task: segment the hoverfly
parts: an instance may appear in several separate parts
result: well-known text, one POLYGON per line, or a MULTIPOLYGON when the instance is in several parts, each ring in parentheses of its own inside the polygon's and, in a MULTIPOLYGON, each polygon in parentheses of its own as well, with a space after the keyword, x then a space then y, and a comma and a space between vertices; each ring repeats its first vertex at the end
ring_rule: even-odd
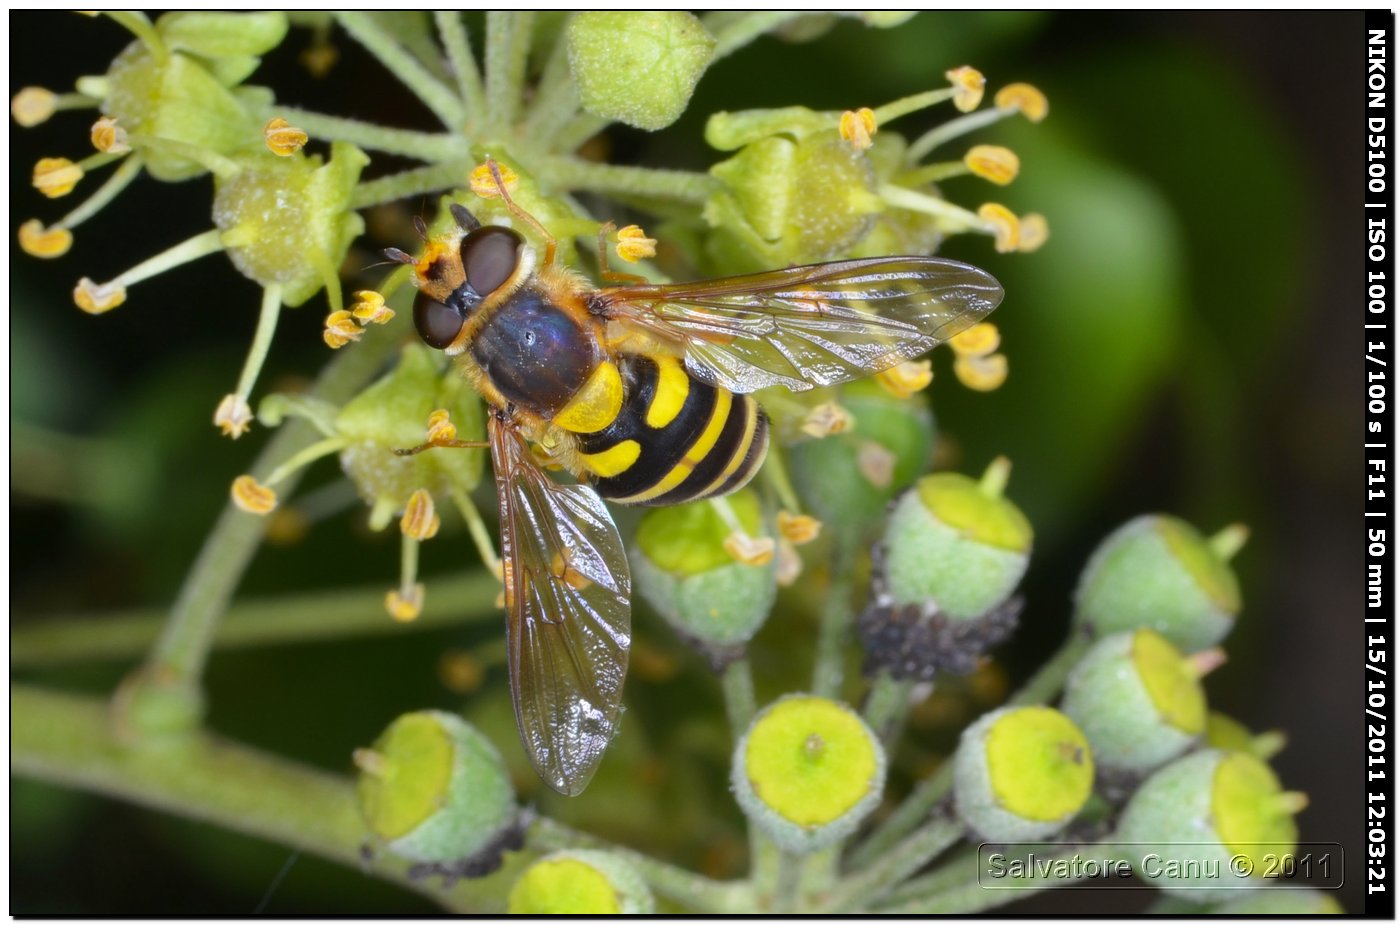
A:
MULTIPOLYGON (((486 443, 451 443, 490 448, 498 490, 511 690, 521 741, 539 775, 556 791, 573 796, 585 789, 616 729, 630 642, 630 574, 625 549, 603 499, 623 504, 667 505, 727 494, 745 485, 762 463, 768 444, 768 419, 750 393, 775 384, 799 391, 874 374, 919 355, 974 324, 996 307, 1004 291, 986 271, 953 260, 916 256, 848 260, 689 283, 598 288, 554 261, 556 243, 543 226, 511 200, 495 163, 487 161, 505 206, 546 241, 543 261, 518 231, 503 225, 483 225, 461 204, 450 207, 459 229, 428 242, 420 259, 391 248, 386 257, 415 267, 414 324, 423 342, 453 357, 490 408, 486 443), (573 474, 579 484, 558 484, 540 462, 573 474)), ((606 272, 606 255, 600 235, 600 267, 606 272)))

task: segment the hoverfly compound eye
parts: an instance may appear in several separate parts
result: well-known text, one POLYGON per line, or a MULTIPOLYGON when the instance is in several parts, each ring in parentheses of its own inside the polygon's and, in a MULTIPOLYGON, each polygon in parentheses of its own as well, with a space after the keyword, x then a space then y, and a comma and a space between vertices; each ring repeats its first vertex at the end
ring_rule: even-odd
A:
POLYGON ((461 330, 465 322, 465 316, 457 308, 431 298, 421 291, 415 298, 413 314, 415 327, 422 340, 430 347, 441 350, 451 345, 461 330))
POLYGON ((499 226, 483 226, 469 233, 461 243, 460 254, 468 283, 473 290, 482 297, 488 296, 503 285, 515 274, 520 258, 520 249, 524 242, 523 238, 513 230, 499 226))

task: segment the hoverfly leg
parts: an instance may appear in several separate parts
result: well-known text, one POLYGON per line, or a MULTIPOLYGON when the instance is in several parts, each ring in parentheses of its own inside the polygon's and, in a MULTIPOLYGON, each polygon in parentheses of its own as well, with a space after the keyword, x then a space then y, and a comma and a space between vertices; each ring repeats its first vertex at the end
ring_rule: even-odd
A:
POLYGON ((600 226, 597 238, 597 253, 599 280, 605 282, 619 283, 625 285, 638 285, 651 282, 645 277, 633 274, 617 273, 611 269, 607 245, 607 235, 615 230, 615 224, 610 220, 600 226))
POLYGON ((537 232, 545 242, 544 265, 552 265, 557 249, 557 239, 536 219, 512 200, 508 192, 498 164, 494 159, 488 156, 485 163, 504 203, 510 212, 537 232))
POLYGON ((399 456, 413 456, 430 449, 439 448, 486 449, 491 445, 488 441, 453 440, 445 440, 429 441, 414 447, 395 449, 394 453, 399 456))

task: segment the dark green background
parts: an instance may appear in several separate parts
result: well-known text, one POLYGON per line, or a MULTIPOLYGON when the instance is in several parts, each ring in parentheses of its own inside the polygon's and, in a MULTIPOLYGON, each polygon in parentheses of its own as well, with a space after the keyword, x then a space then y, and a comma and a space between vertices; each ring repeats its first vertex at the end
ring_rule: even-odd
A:
MULTIPOLYGON (((1017 119, 978 133, 974 141, 1009 144, 1022 156, 1022 177, 1005 191, 968 177, 945 184, 947 196, 970 207, 990 199, 1049 217, 1052 240, 1035 255, 995 255, 986 239, 955 240, 944 252, 984 265, 1004 281, 1009 296, 996 315, 1012 370, 1005 388, 984 396, 954 387, 946 356, 937 358, 936 406, 968 472, 1004 452, 1016 463, 1009 492, 1037 527, 1024 627, 1000 653, 1014 682, 1063 639, 1075 577, 1090 549, 1111 528, 1142 511, 1173 511, 1211 532, 1234 520, 1250 524, 1253 537, 1237 560, 1246 606, 1239 630, 1226 642, 1231 661, 1207 682, 1212 703, 1258 729, 1284 728, 1292 744, 1273 762, 1286 786, 1312 798, 1299 820, 1304 841, 1342 842, 1348 850, 1346 907, 1361 910, 1361 251, 1363 14, 1358 13, 926 14, 890 33, 844 23, 807 46, 761 39, 706 74, 683 121, 659 134, 611 131, 614 160, 702 168, 718 157, 700 140, 704 116, 715 110, 798 104, 834 110, 876 104, 939 84, 946 68, 971 62, 996 86, 1030 80, 1048 93, 1052 115, 1038 127, 1017 119)), ((258 292, 219 256, 136 286, 122 309, 95 319, 73 309, 68 294, 79 275, 102 280, 209 225, 207 178, 171 187, 143 179, 78 234, 71 254, 47 263, 11 250, 12 604, 16 624, 54 614, 168 603, 227 492, 266 437, 262 431, 231 445, 208 424, 217 398, 232 388, 255 320, 258 292), (94 439, 104 453, 61 475, 77 504, 44 498, 24 453, 24 423, 94 439)), ((112 802, 16 780, 11 787, 11 913, 249 914, 289 854, 285 849, 112 802)), ((348 754, 406 708, 460 706, 435 676, 439 652, 494 637, 495 627, 214 655, 208 676, 214 729, 329 769, 348 770, 348 754)), ((629 721, 643 732, 606 765, 586 802, 567 809, 585 826, 687 863, 732 850, 739 819, 724 789, 726 736, 716 686, 651 615, 639 614, 638 635, 681 660, 682 674, 662 684, 633 677, 629 721), (635 761, 660 769, 639 787, 626 775, 635 761)), ((301 545, 262 550, 243 585, 248 595, 395 579, 397 538, 367 535, 358 509, 319 524, 301 545)), ((341 62, 325 81, 310 81, 295 63, 307 33, 297 30, 253 78, 290 104, 392 124, 427 126, 424 109, 340 34, 341 62)), ((11 14, 11 91, 32 83, 65 90, 79 74, 99 72, 127 39, 113 23, 46 14, 11 14)), ((431 911, 431 904, 348 870, 301 857, 266 907, 269 914, 431 911)), ((76 201, 47 202, 28 186, 38 156, 83 155, 90 117, 65 113, 37 129, 11 128, 12 229, 31 216, 53 220, 76 201)), ((283 319, 262 386, 314 372, 323 361, 320 299, 283 319)), ((773 696, 808 671, 783 655, 809 624, 778 620, 759 637, 760 697, 773 696)), ((1153 894, 1069 891, 1028 901, 1025 911, 1133 911, 1153 894)), ((506 752, 517 752, 502 676, 493 674, 471 710, 506 752)), ((96 693, 109 690, 128 665, 93 665, 20 677, 96 693)), ((475 559, 461 533, 426 547, 424 572, 430 579, 475 559)), ((909 136, 948 116, 944 109, 896 123, 909 136)), ((954 728, 915 750, 947 750, 954 728)))

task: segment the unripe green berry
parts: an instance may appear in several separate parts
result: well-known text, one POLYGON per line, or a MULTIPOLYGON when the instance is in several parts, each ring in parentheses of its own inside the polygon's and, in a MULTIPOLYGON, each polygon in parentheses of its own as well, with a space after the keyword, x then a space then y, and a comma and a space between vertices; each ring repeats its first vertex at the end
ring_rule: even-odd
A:
POLYGON ((1008 599, 1023 576, 1028 563, 1033 534, 1029 523, 1019 509, 1001 494, 1008 463, 1003 459, 994 464, 980 482, 958 473, 942 473, 926 476, 900 499, 890 517, 883 539, 888 590, 897 606, 932 601, 941 613, 955 619, 974 619, 1008 599))
POLYGON ((286 36, 289 26, 286 14, 279 12, 235 13, 204 11, 166 13, 156 21, 156 28, 167 48, 189 52, 204 58, 218 58, 262 55, 277 47, 286 36))
POLYGON ((414 447, 424 442, 429 415, 438 408, 448 410, 460 440, 481 439, 484 433, 484 419, 480 401, 461 376, 451 370, 443 373, 438 357, 429 348, 417 343, 406 346, 395 368, 346 404, 335 419, 336 431, 349 441, 340 458, 342 467, 363 498, 376 509, 372 525, 379 529, 404 506, 414 491, 421 488, 445 498, 453 485, 469 491, 480 481, 485 455, 479 451, 452 448, 434 449, 411 456, 398 456, 394 450, 414 447))
POLYGON ((1149 771, 1182 753, 1202 736, 1206 726, 1206 702, 1196 665, 1160 635, 1147 629, 1110 635, 1093 645, 1068 677, 1061 709, 1083 729, 1101 769, 1135 772, 1149 771))
POLYGON ((577 914, 607 915, 614 914, 650 915, 655 912, 654 898, 640 875, 631 864, 614 854, 595 850, 572 850, 556 852, 537 861, 524 871, 511 889, 508 900, 508 913, 528 915, 577 914))
POLYGON ((1094 779, 1094 763, 1089 744, 1082 731, 1065 715, 1049 707, 1004 708, 987 714, 964 731, 954 759, 954 792, 956 812, 961 820, 984 839, 994 841, 1019 841, 1047 836, 1064 827, 1081 809, 1091 793, 1094 779))
POLYGON ((1154 886, 1183 897, 1203 901, 1219 900, 1221 887, 1238 889, 1265 885, 1262 875, 1267 869, 1267 856, 1289 853, 1296 847, 1297 831, 1293 816, 1307 802, 1301 794, 1283 792, 1275 775, 1264 762, 1244 752, 1206 749, 1184 756, 1154 773, 1134 794, 1121 814, 1115 841, 1133 845, 1133 861, 1154 886), (1254 875, 1237 877, 1231 858, 1244 857, 1254 875), (1146 859, 1152 856, 1180 863, 1147 871, 1146 859))
POLYGON ((786 448, 792 479, 806 510, 839 532, 861 540, 883 519, 890 501, 927 469, 935 441, 935 423, 924 402, 895 398, 871 381, 853 383, 843 388, 839 403, 855 421, 848 430, 818 439, 801 439, 786 448))
POLYGON ((1162 515, 1146 515, 1128 522, 1105 539, 1091 557, 1077 588, 1075 621, 1100 636, 1141 627, 1151 628, 1188 653, 1217 645, 1232 628, 1241 605, 1239 587, 1228 561, 1244 539, 1243 527, 1228 528, 1209 541, 1183 520, 1162 515))
POLYGON ((1266 762, 1280 752, 1288 742, 1283 732, 1275 730, 1254 734, 1240 722, 1224 714, 1213 711, 1208 714, 1206 726, 1205 743, 1212 748, 1247 752, 1266 762))
MULTIPOLYGON (((633 578, 636 589, 679 633, 707 647, 737 647, 747 643, 764 623, 776 598, 776 556, 760 566, 737 561, 723 546, 732 530, 709 501, 649 509, 640 521, 633 546, 633 578)), ((767 532, 756 493, 746 489, 725 499, 750 537, 767 532)))
POLYGON ((791 695, 775 702, 759 714, 736 746, 731 782, 741 809, 786 851, 797 853, 812 851, 849 836, 878 803, 883 789, 886 770, 885 753, 876 735, 844 704, 811 695, 791 695))
POLYGON ((569 22, 565 31, 570 67, 583 107, 592 114, 654 132, 671 124, 683 113, 696 84, 713 58, 715 40, 694 15, 679 11, 641 11, 578 12, 569 22))
POLYGON ((371 832, 391 853, 411 860, 444 865, 477 860, 479 873, 491 869, 504 841, 510 841, 517 824, 517 811, 509 776, 499 753, 488 739, 457 716, 436 710, 402 715, 391 724, 370 749, 357 750, 354 758, 359 769, 357 796, 361 811, 371 832))
POLYGON ((241 273, 265 286, 275 284, 283 287, 282 302, 293 307, 306 301, 334 277, 352 241, 364 230, 364 222, 351 206, 351 196, 368 157, 354 145, 338 141, 331 147, 331 159, 323 165, 321 157, 297 153, 290 157, 275 157, 265 151, 245 158, 244 169, 216 181, 213 216, 230 259, 241 273))

